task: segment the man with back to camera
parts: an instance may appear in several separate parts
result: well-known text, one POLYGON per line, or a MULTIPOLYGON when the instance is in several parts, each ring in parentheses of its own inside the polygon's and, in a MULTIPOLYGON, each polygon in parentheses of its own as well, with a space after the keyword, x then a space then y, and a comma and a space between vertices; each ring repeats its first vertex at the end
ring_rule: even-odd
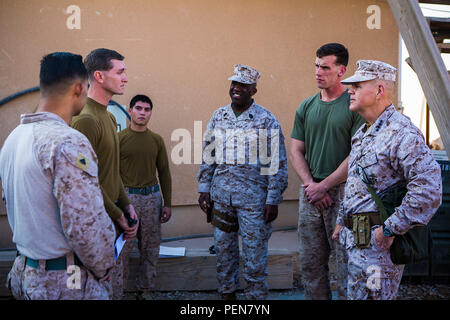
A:
POLYGON ((9 222, 13 232, 13 240, 19 253, 7 278, 7 285, 16 299, 40 300, 45 299, 109 299, 112 292, 110 272, 114 265, 114 227, 105 210, 97 175, 98 171, 96 154, 87 138, 68 126, 73 116, 79 114, 86 101, 88 76, 81 56, 66 52, 56 52, 42 57, 40 71, 40 99, 36 113, 22 115, 20 125, 7 137, 0 154, 0 175, 9 222))
POLYGON ((331 299, 328 269, 330 254, 336 258, 336 272, 338 295, 340 299, 345 299, 345 286, 346 272, 339 260, 345 260, 344 252, 339 246, 334 244, 331 238, 340 204, 343 198, 344 186, 347 176, 348 155, 350 151, 351 137, 363 123, 363 119, 357 114, 349 110, 349 96, 347 88, 339 82, 345 73, 348 62, 348 51, 344 46, 338 43, 329 43, 320 47, 316 52, 315 69, 316 82, 320 92, 302 102, 296 112, 291 138, 290 158, 293 166, 302 183, 299 196, 299 218, 298 222, 300 271, 307 299, 331 299))
POLYGON ((339 211, 333 238, 346 248, 348 255, 348 284, 347 291, 348 299, 395 299, 405 264, 394 264, 391 259, 390 248, 396 236, 404 234, 415 226, 427 224, 440 206, 442 194, 442 187, 440 166, 435 160, 420 131, 408 118, 397 112, 392 102, 395 88, 396 68, 384 62, 371 60, 358 60, 356 74, 340 82, 350 85, 350 110, 359 113, 366 121, 366 125, 362 126, 352 138, 352 149, 349 157, 348 178, 345 187, 345 196, 339 211), (366 184, 371 186, 379 197, 393 186, 405 183, 407 191, 400 204, 383 224, 379 210, 366 184), (354 220, 367 217, 366 228, 353 230, 354 220), (354 231, 369 235, 367 241, 361 237, 354 238, 354 231), (376 277, 375 284, 369 283, 370 277, 376 277), (373 275, 375 270, 379 271, 377 275, 373 275))
POLYGON ((287 161, 283 135, 279 122, 271 112, 257 104, 252 97, 257 92, 256 85, 261 73, 249 66, 238 64, 234 70, 229 91, 232 103, 216 110, 207 126, 202 163, 197 176, 200 208, 207 214, 212 208, 212 218, 211 222, 214 227, 215 248, 217 257, 217 276, 219 284, 219 292, 224 300, 236 300, 235 293, 239 286, 239 249, 238 230, 242 236, 242 249, 244 268, 243 276, 247 283, 245 294, 247 299, 265 299, 268 293, 267 274, 268 252, 268 241, 271 235, 273 222, 278 217, 278 206, 282 200, 282 195, 287 186, 287 161), (259 139, 259 150, 255 149, 259 139), (237 138, 237 148, 234 142, 237 138))
MULTIPOLYGON (((119 229, 118 231, 123 230, 125 239, 133 239, 136 235, 138 223, 131 227, 126 217, 137 220, 137 215, 125 191, 120 175, 119 161, 120 157, 118 136, 116 122, 114 116, 107 111, 107 105, 114 94, 123 95, 125 84, 128 82, 125 71, 124 57, 114 50, 101 48, 94 50, 87 55, 84 62, 89 75, 89 89, 86 104, 79 116, 73 118, 71 125, 86 136, 90 141, 99 161, 99 180, 106 210, 119 229)), ((121 299, 123 294, 122 260, 119 255, 113 274, 113 299, 121 299)))
MULTIPOLYGON (((171 193, 172 189, 169 163, 165 145, 161 136, 148 129, 147 125, 151 118, 153 109, 153 103, 147 95, 136 95, 130 100, 129 111, 131 119, 130 126, 119 133, 120 145, 120 170, 122 179, 128 195, 137 213, 140 223, 137 234, 140 259, 136 283, 137 292, 137 299, 142 301, 146 298, 145 293, 154 288, 156 275, 156 265, 158 260, 161 237, 161 224, 169 221, 171 214, 171 193), (164 206, 162 203, 160 185, 164 199, 164 206)), ((127 241, 122 251, 123 269, 123 277, 126 284, 128 276, 128 261, 134 242, 127 241)))

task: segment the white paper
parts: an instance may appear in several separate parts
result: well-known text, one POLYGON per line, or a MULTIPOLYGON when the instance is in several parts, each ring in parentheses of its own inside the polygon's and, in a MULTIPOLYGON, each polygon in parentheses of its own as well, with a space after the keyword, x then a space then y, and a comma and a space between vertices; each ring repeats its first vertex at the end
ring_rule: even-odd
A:
POLYGON ((172 247, 160 246, 159 258, 167 258, 180 257, 185 256, 185 247, 172 247))
POLYGON ((117 260, 126 242, 127 241, 123 239, 124 234, 123 233, 116 239, 115 244, 115 251, 114 249, 115 256, 115 260, 117 260))

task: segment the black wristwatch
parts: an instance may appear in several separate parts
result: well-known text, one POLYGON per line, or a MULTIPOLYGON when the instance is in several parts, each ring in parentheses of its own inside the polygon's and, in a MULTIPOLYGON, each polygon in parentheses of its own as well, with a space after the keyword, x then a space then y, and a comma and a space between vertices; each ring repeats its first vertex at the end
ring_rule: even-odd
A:
POLYGON ((396 235, 384 224, 383 225, 383 232, 384 236, 388 237, 392 237, 396 235))

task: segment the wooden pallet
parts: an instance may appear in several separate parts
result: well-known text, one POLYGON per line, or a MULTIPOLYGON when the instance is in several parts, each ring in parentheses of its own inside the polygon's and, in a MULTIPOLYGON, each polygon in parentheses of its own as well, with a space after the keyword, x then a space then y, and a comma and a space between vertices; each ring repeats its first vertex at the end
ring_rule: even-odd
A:
POLYGON ((6 287, 6 279, 9 272, 16 256, 16 251, 1 251, 0 254, 0 297, 6 297, 11 295, 10 291, 6 287))
MULTIPOLYGON (((186 249, 186 254, 184 257, 170 258, 161 258, 158 263, 157 268, 157 277, 155 286, 155 290, 160 291, 173 291, 178 290, 183 291, 212 290, 216 290, 218 286, 216 275, 216 256, 210 254, 208 250, 204 249, 186 249)), ((287 250, 278 249, 274 250, 269 250, 268 267, 269 274, 267 279, 270 289, 288 289, 293 287, 293 273, 296 256, 294 252, 287 250)), ((5 286, 6 278, 8 273, 12 266, 16 253, 15 251, 4 251, 0 253, 0 297, 5 297, 10 296, 10 292, 5 286)), ((131 253, 130 261, 129 274, 130 274, 125 291, 135 291, 135 280, 138 267, 139 255, 137 250, 131 253)), ((240 267, 240 272, 241 276, 240 283, 242 289, 245 285, 245 281, 242 278, 242 261, 240 267)))
MULTIPOLYGON (((216 290, 218 286, 216 275, 216 256, 210 254, 208 250, 202 249, 186 249, 186 257, 168 258, 160 259, 157 266, 157 277, 154 290, 161 291, 186 290, 186 291, 209 290, 216 290)), ((287 289, 293 287, 293 253, 287 250, 269 250, 268 267, 268 276, 267 280, 270 289, 287 289)), ((135 291, 135 282, 138 263, 138 252, 132 252, 130 260, 130 275, 127 284, 126 290, 131 291, 135 291)), ((245 282, 242 277, 243 266, 241 260, 240 267, 240 282, 241 288, 244 288, 245 282)))

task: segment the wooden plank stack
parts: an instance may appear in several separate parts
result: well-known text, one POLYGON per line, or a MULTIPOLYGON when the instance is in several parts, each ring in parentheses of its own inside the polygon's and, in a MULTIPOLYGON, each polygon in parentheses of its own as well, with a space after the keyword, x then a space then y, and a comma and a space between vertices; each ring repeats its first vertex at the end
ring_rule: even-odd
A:
MULTIPOLYGON (((208 249, 191 249, 187 248, 185 257, 167 258, 161 258, 158 263, 155 290, 160 291, 173 291, 177 290, 184 291, 216 290, 218 286, 216 275, 216 256, 209 253, 208 249)), ((267 279, 270 289, 288 289, 293 287, 294 266, 297 258, 296 253, 286 249, 269 249, 268 270, 269 274, 267 279)), ((8 297, 11 295, 9 290, 5 286, 6 278, 8 273, 12 266, 16 253, 15 251, 0 251, 0 297, 8 297)), ((139 254, 135 249, 130 258, 129 277, 125 291, 135 291, 135 281, 138 268, 139 254)), ((243 290, 246 281, 242 279, 242 261, 240 267, 241 280, 239 281, 243 290)))

